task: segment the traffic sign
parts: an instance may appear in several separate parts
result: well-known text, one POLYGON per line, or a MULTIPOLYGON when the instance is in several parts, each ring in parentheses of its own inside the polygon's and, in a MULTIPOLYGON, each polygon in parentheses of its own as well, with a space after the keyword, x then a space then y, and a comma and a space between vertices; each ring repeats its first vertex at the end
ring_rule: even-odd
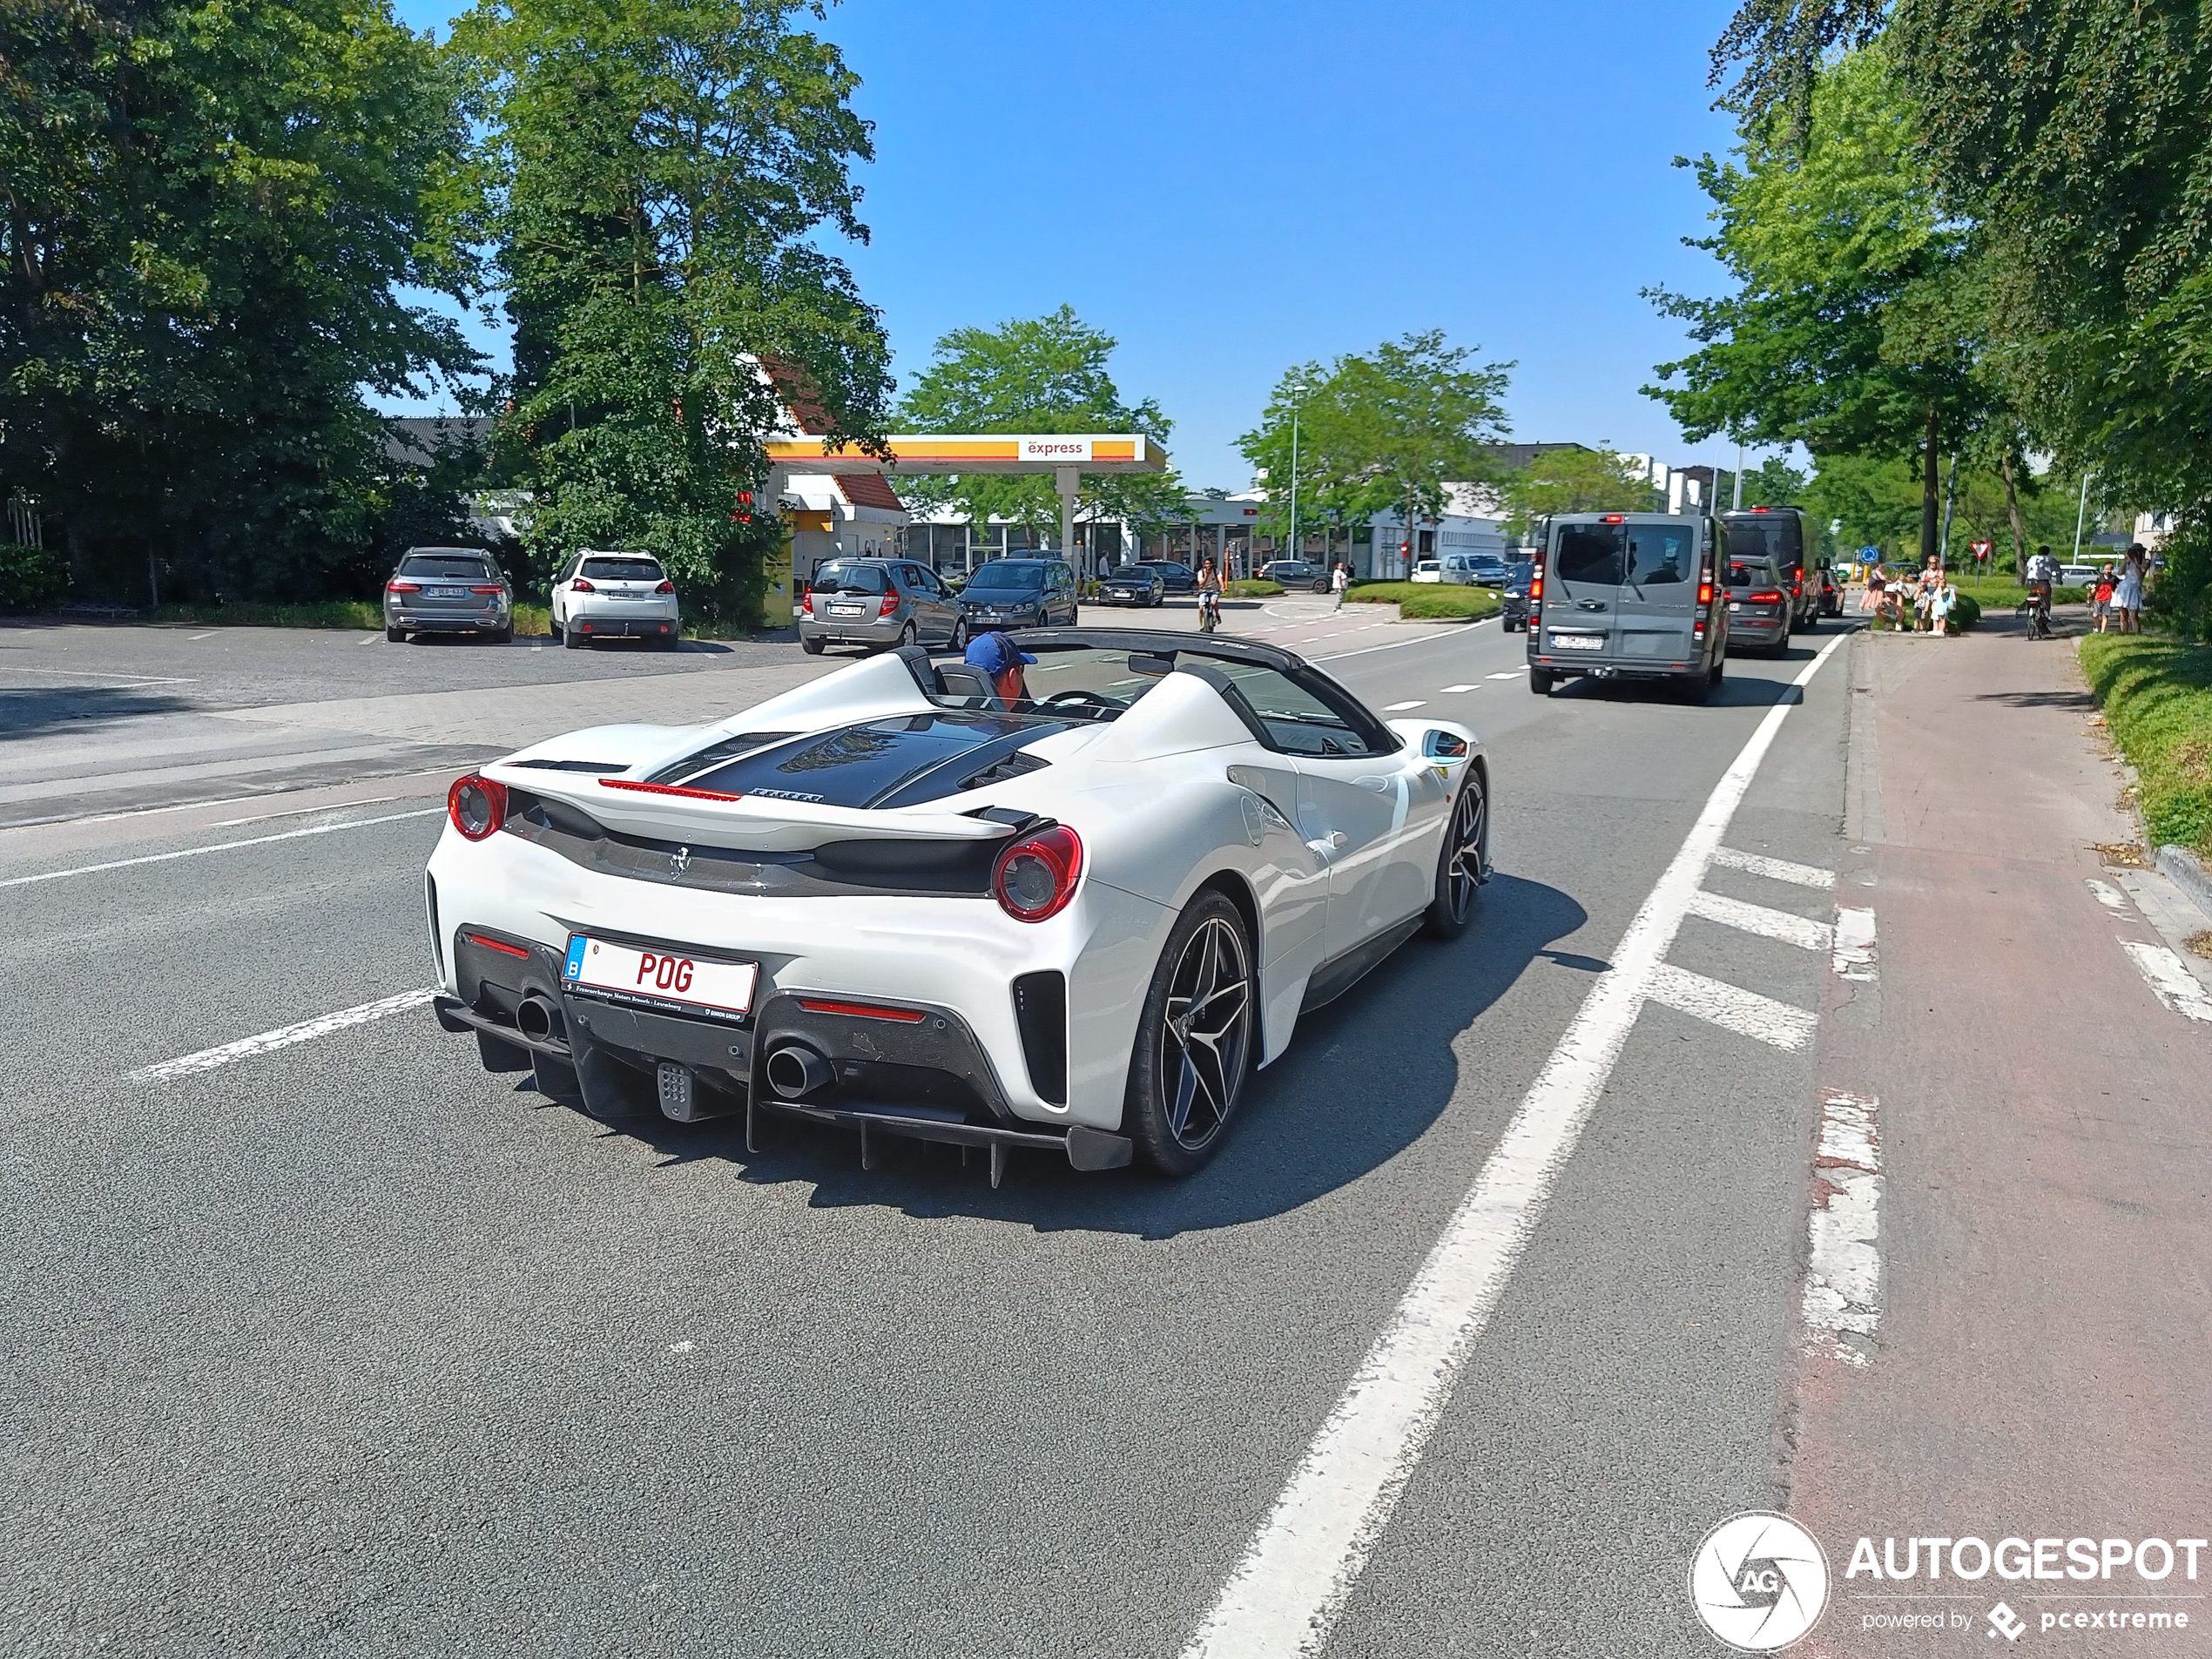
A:
POLYGON ((1878 561, 1881 556, 1881 550, 1876 546, 1864 546, 1859 550, 1859 556, 1862 560, 1869 562, 1878 561))
POLYGON ((1993 542, 1987 540, 1977 540, 1970 543, 1971 550, 1977 558, 1988 555, 1993 548, 1993 542))

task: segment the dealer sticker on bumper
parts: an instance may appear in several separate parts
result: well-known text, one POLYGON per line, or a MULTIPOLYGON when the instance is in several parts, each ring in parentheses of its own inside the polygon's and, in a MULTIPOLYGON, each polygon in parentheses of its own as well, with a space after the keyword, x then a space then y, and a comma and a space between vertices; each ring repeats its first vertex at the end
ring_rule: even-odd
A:
POLYGON ((720 1014, 743 1015, 749 1012, 758 975, 757 964, 728 962, 667 951, 644 950, 577 934, 571 936, 563 971, 564 981, 577 988, 604 993, 619 998, 677 1004, 720 1014))

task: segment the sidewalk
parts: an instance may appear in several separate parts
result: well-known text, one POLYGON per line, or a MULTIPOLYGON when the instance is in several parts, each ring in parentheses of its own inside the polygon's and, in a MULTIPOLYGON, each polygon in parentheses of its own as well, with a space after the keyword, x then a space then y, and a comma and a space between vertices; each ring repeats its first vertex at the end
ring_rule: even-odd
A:
POLYGON ((1905 1561, 1909 1538, 2174 1539, 2212 1534, 2212 1025, 2186 1017, 2155 995, 2137 957, 2164 946, 2130 895, 2141 874, 2107 867, 2098 846, 2134 841, 2116 764, 2101 751, 2070 641, 2028 642, 2004 618, 1949 642, 1863 635, 1851 645, 1853 710, 1843 893, 1878 907, 1878 967, 1869 978, 1832 980, 1818 1065, 1827 1091, 1871 1103, 1871 1155, 1827 1144, 1815 1188, 1875 1192, 1879 1287, 1871 1336, 1813 1340, 1786 1393, 1782 1488, 1829 1554, 1833 1601, 1807 1651, 1838 1657, 1924 1651, 1931 1631, 1869 1625, 1877 1617, 1940 1613, 1973 1652, 2011 1650, 1987 1618, 2000 1598, 2019 1615, 2037 1652, 2107 1651, 2115 1640, 2170 1654, 2212 1652, 2212 1550, 2202 1552, 2198 1577, 2143 1581, 2124 1565, 2108 1580, 1957 1578, 1946 1552, 1941 1577, 1899 1583, 1847 1570, 1862 1535, 1905 1561), (2188 1629, 2114 1637, 2041 1626, 2079 1608, 2188 1613, 2188 1629))

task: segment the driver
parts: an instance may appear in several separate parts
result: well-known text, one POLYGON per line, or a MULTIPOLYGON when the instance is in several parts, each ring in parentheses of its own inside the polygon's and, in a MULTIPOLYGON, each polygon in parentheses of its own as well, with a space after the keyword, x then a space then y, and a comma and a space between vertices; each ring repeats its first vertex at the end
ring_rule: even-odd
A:
POLYGON ((1002 631, 992 631, 980 634, 969 643, 963 658, 967 664, 978 670, 988 678, 1001 702, 1010 709, 1028 697, 1022 671, 1023 664, 1035 665, 1036 658, 1020 650, 1002 631))

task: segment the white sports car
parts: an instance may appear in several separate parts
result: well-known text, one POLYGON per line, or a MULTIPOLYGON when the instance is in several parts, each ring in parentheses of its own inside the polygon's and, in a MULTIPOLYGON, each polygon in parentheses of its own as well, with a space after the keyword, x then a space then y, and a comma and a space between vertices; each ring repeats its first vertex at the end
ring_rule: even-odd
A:
POLYGON ((976 669, 909 647, 867 659, 710 727, 600 726, 533 745, 455 783, 426 889, 444 1028, 475 1034, 487 1069, 535 1072, 535 1087, 610 1120, 654 1109, 681 1123, 744 1112, 749 1147, 765 1110, 858 1128, 864 1161, 882 1133, 987 1149, 995 1185, 1010 1148, 1050 1149, 1085 1170, 1143 1163, 1171 1176, 1194 1171, 1217 1150, 1253 1069, 1283 1054, 1300 1012, 1335 998, 1418 929, 1458 937, 1487 872, 1488 765, 1472 732, 1446 721, 1380 720, 1324 671, 1279 649, 1213 637, 1073 628, 1014 636, 1035 661, 1010 706, 976 669))

